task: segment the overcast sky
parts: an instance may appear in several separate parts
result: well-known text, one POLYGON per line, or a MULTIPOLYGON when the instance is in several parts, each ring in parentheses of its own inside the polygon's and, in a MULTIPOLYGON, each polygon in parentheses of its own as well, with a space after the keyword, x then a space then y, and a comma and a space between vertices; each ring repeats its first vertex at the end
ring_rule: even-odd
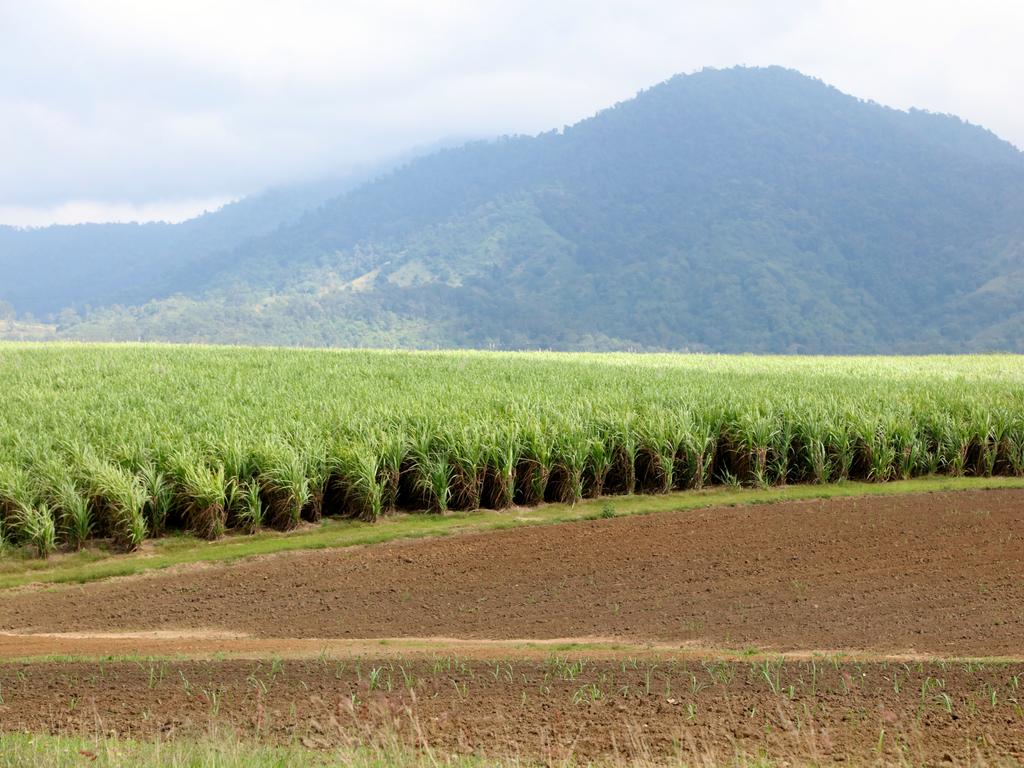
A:
POLYGON ((911 106, 961 115, 1024 148, 1024 53, 1024 3, 1019 0, 903 0, 730 2, 726 0, 550 0, 509 2, 438 0, 280 0, 0 0, 0 222, 25 225, 93 220, 179 219, 268 185, 337 173, 436 140, 544 130, 571 123, 674 74, 714 66, 782 64, 815 76, 855 95, 904 109, 911 106))

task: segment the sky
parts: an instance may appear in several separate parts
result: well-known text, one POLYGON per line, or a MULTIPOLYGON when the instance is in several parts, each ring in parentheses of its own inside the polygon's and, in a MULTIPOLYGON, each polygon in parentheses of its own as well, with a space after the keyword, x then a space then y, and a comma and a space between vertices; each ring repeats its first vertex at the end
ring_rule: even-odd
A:
POLYGON ((859 97, 899 108, 915 107, 956 114, 1024 148, 1024 54, 1024 3, 1019 0, 884 0, 772 0, 555 0, 507 2, 488 0, 144 0, 0 0, 0 224, 27 226, 88 221, 180 220, 268 186, 347 173, 418 147, 445 141, 548 130, 574 122, 677 73, 712 67, 777 64, 798 69, 859 97))

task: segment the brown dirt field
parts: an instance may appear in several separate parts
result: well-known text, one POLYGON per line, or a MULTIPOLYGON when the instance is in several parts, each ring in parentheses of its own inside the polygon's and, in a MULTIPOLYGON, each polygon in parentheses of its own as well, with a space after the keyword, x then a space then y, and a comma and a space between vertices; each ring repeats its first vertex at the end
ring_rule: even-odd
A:
POLYGON ((833 663, 827 660, 775 663, 631 660, 582 662, 574 658, 486 662, 441 656, 400 663, 391 659, 247 661, 0 664, 0 722, 4 729, 81 734, 131 734, 135 739, 229 731, 243 737, 321 747, 392 739, 437 750, 539 758, 549 764, 572 758, 683 758, 693 764, 734 763, 737 752, 780 758, 786 762, 847 760, 857 764, 1019 764, 1024 758, 1024 663, 833 663))
MULTIPOLYGON (((359 549, 291 553, 227 565, 42 590, 22 590, 0 594, 0 631, 19 632, 221 631, 259 638, 327 639, 401 637, 455 637, 469 639, 615 638, 709 648, 753 646, 773 650, 847 649, 879 653, 1020 657, 1024 652, 1024 489, 809 501, 655 514, 386 544, 359 549)), ((22 655, 10 640, 3 645, 6 655, 22 655)))
POLYGON ((229 730, 241 736, 320 747, 388 739, 450 751, 524 756, 549 763, 607 757, 658 759, 680 756, 690 764, 734 763, 737 752, 778 757, 784 764, 831 761, 927 764, 1021 764, 1024 751, 1024 489, 796 502, 654 514, 333 550, 293 553, 72 586, 0 592, 0 659, 57 654, 99 657, 116 654, 163 655, 166 660, 0 662, 0 729, 161 737, 229 730), (944 660, 953 657, 987 657, 985 662, 944 660))

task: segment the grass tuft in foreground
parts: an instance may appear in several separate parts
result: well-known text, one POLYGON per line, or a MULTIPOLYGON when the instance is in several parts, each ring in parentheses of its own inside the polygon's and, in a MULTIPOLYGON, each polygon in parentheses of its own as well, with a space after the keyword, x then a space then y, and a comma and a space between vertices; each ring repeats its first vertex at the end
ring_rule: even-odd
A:
POLYGON ((691 765, 728 765, 737 768, 771 768, 774 762, 740 754, 718 762, 706 755, 695 755, 693 760, 653 761, 638 759, 609 759, 596 762, 579 762, 573 759, 541 761, 516 757, 498 758, 440 754, 429 749, 417 752, 395 743, 386 743, 371 747, 360 746, 328 750, 313 750, 300 746, 276 747, 240 741, 230 736, 217 736, 199 740, 178 739, 152 743, 107 737, 85 738, 24 733, 0 733, 0 768, 64 768, 92 765, 96 768, 121 768, 129 765, 138 768, 323 768, 330 766, 349 768, 522 768, 596 766, 611 768, 684 768, 691 765))

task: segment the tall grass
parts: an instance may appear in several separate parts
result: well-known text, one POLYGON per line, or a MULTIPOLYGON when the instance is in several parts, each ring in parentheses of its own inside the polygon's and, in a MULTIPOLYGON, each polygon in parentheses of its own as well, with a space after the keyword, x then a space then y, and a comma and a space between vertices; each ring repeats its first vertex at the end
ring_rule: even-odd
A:
POLYGON ((791 358, 666 355, 573 355, 534 353, 316 351, 187 347, 21 344, 0 346, 0 538, 45 553, 55 547, 77 548, 90 537, 103 537, 128 550, 173 528, 215 539, 227 530, 290 529, 326 514, 372 521, 397 509, 443 513, 450 509, 499 508, 637 492, 658 493, 725 482, 759 486, 856 480, 886 481, 930 474, 957 476, 1024 475, 1024 364, 1015 356, 888 358, 791 358))
MULTIPOLYGON (((693 744, 685 754, 665 760, 649 756, 654 751, 638 736, 636 745, 629 745, 636 756, 610 755, 598 760, 577 759, 573 755, 543 758, 529 755, 518 755, 514 745, 495 744, 492 748, 508 751, 510 755, 501 757, 447 752, 425 745, 416 750, 399 735, 390 733, 372 735, 371 742, 316 749, 304 747, 299 743, 284 746, 243 739, 211 726, 211 733, 149 741, 97 734, 91 737, 16 732, 0 733, 0 768, 64 768, 87 765, 97 768, 230 768, 657 768, 688 768, 692 766, 730 765, 736 768, 769 768, 794 765, 793 759, 773 760, 736 750, 719 755, 693 744)), ((918 763, 909 759, 900 765, 912 766, 918 763)))

